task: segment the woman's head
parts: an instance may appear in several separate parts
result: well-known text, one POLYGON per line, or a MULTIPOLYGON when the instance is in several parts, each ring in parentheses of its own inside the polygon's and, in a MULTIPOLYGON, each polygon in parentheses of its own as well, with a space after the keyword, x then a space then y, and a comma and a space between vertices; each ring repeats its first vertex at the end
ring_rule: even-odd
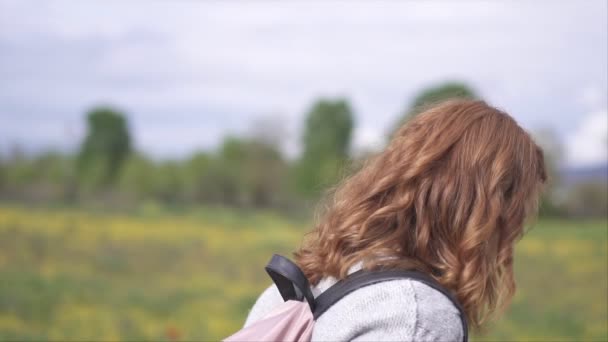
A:
POLYGON ((325 276, 344 277, 353 264, 363 260, 365 268, 381 267, 414 268, 432 275, 444 286, 454 292, 465 310, 472 327, 478 327, 488 315, 508 302, 515 290, 512 267, 514 243, 523 235, 525 221, 535 213, 540 190, 546 178, 542 151, 531 138, 511 117, 481 101, 451 100, 430 108, 410 120, 398 130, 385 150, 371 159, 358 171, 344 181, 333 193, 319 222, 296 253, 296 260, 313 284, 325 276))

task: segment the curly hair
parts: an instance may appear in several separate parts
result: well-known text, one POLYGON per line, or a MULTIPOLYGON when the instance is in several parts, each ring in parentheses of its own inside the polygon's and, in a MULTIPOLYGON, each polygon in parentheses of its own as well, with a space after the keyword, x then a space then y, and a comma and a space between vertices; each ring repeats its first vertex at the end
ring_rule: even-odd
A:
POLYGON ((364 269, 391 268, 415 269, 430 275, 455 295, 464 309, 471 328, 478 330, 487 319, 505 308, 515 293, 513 270, 513 251, 515 242, 523 236, 525 222, 537 211, 539 195, 547 178, 542 150, 532 139, 509 115, 478 100, 450 100, 425 110, 398 129, 386 149, 368 160, 360 169, 337 186, 328 196, 314 229, 308 233, 299 249, 294 253, 296 261, 313 285, 326 275, 341 279, 346 276, 350 267, 361 260, 364 269))

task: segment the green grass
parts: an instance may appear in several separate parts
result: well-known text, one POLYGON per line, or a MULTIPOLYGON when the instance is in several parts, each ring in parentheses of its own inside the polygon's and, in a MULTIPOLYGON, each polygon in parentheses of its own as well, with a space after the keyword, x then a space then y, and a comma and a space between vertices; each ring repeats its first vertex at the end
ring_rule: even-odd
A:
MULTIPOLYGON (((239 329, 256 297, 270 282, 262 268, 273 252, 288 255, 299 243, 307 227, 305 223, 291 221, 271 213, 237 211, 215 208, 166 211, 153 205, 133 213, 108 213, 67 208, 37 209, 6 205, 0 208, 0 340, 218 340, 239 329)), ((606 221, 582 222, 540 221, 518 245, 516 259, 517 295, 506 315, 492 326, 486 335, 476 336, 474 340, 589 340, 608 341, 607 313, 608 273, 608 229, 606 221)))
POLYGON ((606 222, 579 222, 541 221, 520 243, 516 249, 516 260, 515 269, 518 291, 514 300, 505 317, 494 325, 487 336, 483 336, 482 340, 503 340, 574 341, 608 341, 608 316, 607 312, 608 292, 608 227, 606 222))

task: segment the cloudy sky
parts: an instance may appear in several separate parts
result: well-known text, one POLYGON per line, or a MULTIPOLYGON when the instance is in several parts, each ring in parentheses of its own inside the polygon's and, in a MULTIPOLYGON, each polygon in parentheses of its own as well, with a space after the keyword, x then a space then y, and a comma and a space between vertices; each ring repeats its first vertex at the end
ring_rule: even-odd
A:
POLYGON ((112 104, 127 112, 137 147, 157 157, 180 157, 198 149, 217 147, 224 135, 247 133, 262 117, 278 121, 287 154, 295 155, 298 150, 301 124, 307 109, 317 97, 348 96, 356 115, 355 148, 380 147, 389 128, 419 89, 448 80, 465 80, 488 101, 512 114, 524 127, 532 131, 553 129, 565 145, 566 161, 573 166, 607 161, 608 111, 607 1, 405 1, 278 2, 232 1, 48 1, 0 0, 0 146, 5 150, 16 144, 33 151, 50 147, 73 150, 84 134, 83 116, 86 110, 97 104, 112 104))

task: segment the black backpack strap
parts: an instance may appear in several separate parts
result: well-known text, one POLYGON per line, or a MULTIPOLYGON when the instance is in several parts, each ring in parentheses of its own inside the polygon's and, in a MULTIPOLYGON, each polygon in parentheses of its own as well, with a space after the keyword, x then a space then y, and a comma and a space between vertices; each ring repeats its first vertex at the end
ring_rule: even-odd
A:
POLYGON ((315 301, 307 278, 297 265, 285 257, 275 254, 271 259, 265 268, 265 269, 277 287, 282 297, 285 301, 292 300, 302 301, 306 299, 313 313, 315 309, 315 301))
POLYGON ((459 310, 463 331, 463 341, 468 341, 468 326, 464 310, 452 294, 445 289, 432 278, 420 272, 407 270, 384 270, 370 271, 360 270, 339 281, 316 298, 313 313, 315 320, 334 304, 347 295, 352 292, 363 287, 386 281, 404 279, 411 279, 419 281, 429 286, 445 295, 454 305, 459 310))

